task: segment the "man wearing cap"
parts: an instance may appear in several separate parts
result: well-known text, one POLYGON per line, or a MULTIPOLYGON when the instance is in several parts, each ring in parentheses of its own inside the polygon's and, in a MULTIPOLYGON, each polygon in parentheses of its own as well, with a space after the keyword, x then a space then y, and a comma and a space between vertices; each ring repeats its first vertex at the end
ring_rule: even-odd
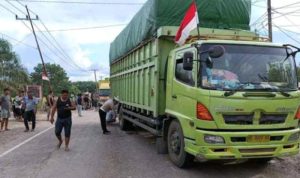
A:
POLYGON ((115 112, 115 107, 118 103, 118 99, 116 96, 115 98, 107 100, 102 106, 99 110, 99 114, 101 122, 101 126, 103 131, 103 134, 110 134, 110 131, 107 130, 106 125, 106 116, 109 111, 111 111, 115 112))

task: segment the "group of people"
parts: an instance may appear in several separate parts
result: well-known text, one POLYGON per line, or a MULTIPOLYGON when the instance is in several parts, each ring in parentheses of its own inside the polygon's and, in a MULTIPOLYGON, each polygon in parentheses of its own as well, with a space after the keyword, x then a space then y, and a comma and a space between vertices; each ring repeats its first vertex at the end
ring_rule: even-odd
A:
MULTIPOLYGON (((65 151, 69 151, 69 144, 71 135, 72 121, 72 111, 77 109, 79 114, 81 115, 82 106, 80 106, 82 101, 79 95, 76 101, 76 104, 70 99, 68 90, 62 90, 60 95, 56 101, 54 97, 52 90, 47 97, 47 101, 48 111, 47 118, 53 125, 55 120, 55 134, 58 140, 58 144, 57 147, 60 148, 63 142, 61 134, 64 129, 65 136, 65 151), (56 122, 54 117, 57 112, 56 122)), ((18 95, 14 100, 14 107, 17 120, 24 120, 25 132, 30 131, 28 122, 31 121, 32 123, 31 131, 35 131, 36 121, 36 117, 38 100, 28 91, 26 96, 24 91, 20 91, 18 95)), ((9 88, 4 89, 4 94, 0 98, 1 113, 0 117, 1 125, 1 131, 9 131, 8 126, 12 105, 11 92, 9 88)), ((110 132, 107 128, 106 123, 106 118, 108 113, 114 113, 114 117, 116 115, 115 111, 118 104, 118 98, 114 98, 108 100, 100 107, 99 112, 101 123, 102 130, 104 135, 110 134, 110 132)))
POLYGON ((9 88, 5 88, 3 92, 4 93, 0 98, 1 113, 0 115, 1 127, 0 132, 3 131, 7 131, 11 130, 8 127, 9 120, 11 116, 11 110, 14 110, 14 114, 17 120, 22 120, 24 121, 25 131, 26 132, 30 131, 29 125, 28 122, 31 121, 32 123, 31 131, 35 130, 36 120, 36 116, 38 100, 29 92, 28 92, 26 96, 24 91, 19 91, 18 96, 15 97, 14 101, 12 101, 11 94, 11 92, 9 88))

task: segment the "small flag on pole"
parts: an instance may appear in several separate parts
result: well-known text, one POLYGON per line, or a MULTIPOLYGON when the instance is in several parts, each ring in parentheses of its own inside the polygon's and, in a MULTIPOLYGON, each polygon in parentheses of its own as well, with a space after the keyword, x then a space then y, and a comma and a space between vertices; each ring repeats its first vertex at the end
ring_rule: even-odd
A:
POLYGON ((46 72, 44 70, 42 73, 42 80, 50 81, 48 77, 46 72))
POLYGON ((184 45, 186 41, 190 35, 190 32, 195 29, 198 28, 199 21, 197 9, 197 6, 194 0, 193 2, 189 8, 179 28, 179 29, 175 38, 175 42, 180 45, 184 45))

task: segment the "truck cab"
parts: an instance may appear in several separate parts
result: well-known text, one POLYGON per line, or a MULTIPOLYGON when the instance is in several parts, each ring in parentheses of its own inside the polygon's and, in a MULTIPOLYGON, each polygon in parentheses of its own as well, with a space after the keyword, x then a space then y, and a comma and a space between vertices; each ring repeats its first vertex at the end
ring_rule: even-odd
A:
POLYGON ((202 160, 223 159, 247 159, 252 158, 268 160, 273 157, 278 157, 294 155, 299 152, 299 126, 300 112, 299 108, 300 94, 298 87, 295 59, 296 52, 293 46, 275 44, 267 42, 227 40, 198 40, 179 48, 175 48, 168 57, 168 63, 166 93, 166 113, 170 121, 166 132, 168 143, 168 149, 171 160, 179 166, 185 165, 192 156, 202 160))

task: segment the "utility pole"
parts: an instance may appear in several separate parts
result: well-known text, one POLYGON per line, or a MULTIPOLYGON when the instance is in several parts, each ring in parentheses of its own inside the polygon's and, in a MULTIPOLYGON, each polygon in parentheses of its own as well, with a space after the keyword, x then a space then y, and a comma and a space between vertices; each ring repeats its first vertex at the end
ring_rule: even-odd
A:
POLYGON ((98 86, 97 75, 97 71, 99 70, 95 69, 91 71, 95 72, 94 73, 95 80, 96 86, 96 93, 98 90, 98 86))
POLYGON ((269 39, 271 43, 273 41, 273 37, 272 22, 272 7, 271 0, 267 0, 268 5, 267 3, 268 10, 267 8, 268 14, 268 29, 269 39))
MULTIPOLYGON (((31 18, 29 10, 27 6, 27 5, 25 6, 27 13, 26 18, 19 18, 16 14, 16 19, 19 20, 25 20, 29 21, 32 29, 32 31, 34 35, 38 51, 39 51, 39 53, 42 63, 44 75, 46 75, 48 78, 48 75, 45 65, 43 57, 40 46, 39 45, 39 44, 36 34, 32 21, 33 20, 39 20, 38 16, 37 15, 35 19, 33 19, 31 18)), ((51 83, 49 79, 49 90, 52 91, 51 83)))

